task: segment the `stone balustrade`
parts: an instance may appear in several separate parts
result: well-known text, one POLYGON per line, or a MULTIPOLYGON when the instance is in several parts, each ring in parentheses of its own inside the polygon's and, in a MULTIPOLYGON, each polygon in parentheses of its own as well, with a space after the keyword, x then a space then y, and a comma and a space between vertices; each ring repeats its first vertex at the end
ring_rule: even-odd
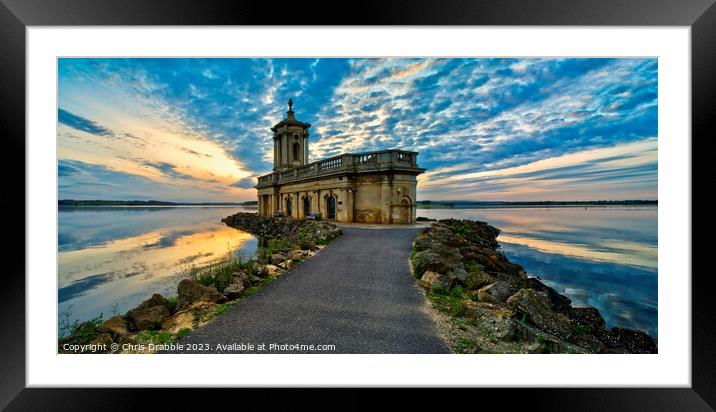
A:
POLYGON ((295 168, 286 169, 258 177, 258 188, 279 184, 284 184, 311 178, 324 177, 334 174, 351 173, 367 173, 377 171, 401 170, 406 171, 418 169, 417 160, 417 152, 398 150, 385 150, 381 151, 358 153, 354 154, 348 153, 314 162, 295 168))

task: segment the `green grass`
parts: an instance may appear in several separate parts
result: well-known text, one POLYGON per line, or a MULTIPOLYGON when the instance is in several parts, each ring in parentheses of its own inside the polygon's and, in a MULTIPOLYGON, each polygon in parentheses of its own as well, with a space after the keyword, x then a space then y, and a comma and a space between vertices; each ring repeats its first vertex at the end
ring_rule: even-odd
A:
POLYGON ((453 351, 460 354, 473 353, 479 353, 480 349, 479 345, 475 340, 467 338, 461 338, 453 345, 453 351))
POLYGON ((65 319, 59 328, 60 339, 68 338, 75 341, 84 342, 89 342, 98 336, 97 328, 103 323, 103 314, 100 315, 88 321, 81 323, 77 320, 70 324, 68 320, 71 313, 66 313, 65 319))
POLYGON ((463 224, 458 222, 459 223, 455 223, 448 228, 454 233, 459 234, 466 234, 470 233, 470 231, 469 227, 463 224))
POLYGON ((184 328, 180 330, 179 330, 176 335, 176 339, 180 339, 184 337, 185 337, 191 333, 191 329, 189 328, 184 328))
POLYGON ((145 343, 166 344, 170 343, 173 339, 173 335, 168 332, 159 330, 151 330, 142 332, 136 335, 136 339, 140 342, 145 343))
POLYGON ((571 323, 569 326, 571 332, 578 335, 585 335, 591 333, 592 329, 592 328, 586 325, 582 325, 577 323, 571 323))
POLYGON ((428 298, 436 309, 453 317, 459 317, 464 315, 465 310, 462 303, 464 299, 464 294, 462 288, 456 287, 451 290, 444 288, 437 288, 427 291, 427 296, 428 298))
POLYGON ((173 296, 171 297, 167 297, 166 300, 166 306, 170 313, 174 313, 176 309, 178 301, 178 297, 177 296, 173 296))

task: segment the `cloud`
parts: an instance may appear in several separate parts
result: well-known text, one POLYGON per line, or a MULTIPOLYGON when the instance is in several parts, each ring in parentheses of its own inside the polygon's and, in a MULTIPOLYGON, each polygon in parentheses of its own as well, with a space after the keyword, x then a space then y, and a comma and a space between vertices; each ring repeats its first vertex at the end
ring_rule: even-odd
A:
POLYGON ((108 137, 112 136, 112 132, 92 121, 59 108, 58 111, 58 122, 66 125, 75 129, 99 136, 108 137))
MULTIPOLYGON (((430 179, 504 170, 573 154, 643 142, 657 135, 658 63, 656 59, 558 58, 388 58, 164 59, 59 59, 60 158, 104 165, 115 171, 141 176, 158 184, 181 185, 187 194, 225 200, 247 200, 255 197, 253 178, 272 170, 273 148, 270 127, 285 117, 286 102, 291 96, 298 119, 311 123, 310 158, 314 160, 343 153, 397 148, 418 151, 420 164, 432 173, 430 179)), ((599 196, 622 196, 621 185, 610 193, 606 184, 616 178, 593 170, 590 178, 603 184, 599 196)), ((501 193, 493 184, 494 196, 528 196, 527 188, 503 181, 501 193)), ((553 191, 538 187, 554 197, 572 188, 544 174, 542 182, 555 185, 553 191)), ((466 181, 462 192, 479 193, 485 182, 466 181)), ((643 192, 656 193, 654 178, 648 191, 641 181, 633 180, 643 192)), ((420 192, 426 196, 447 196, 427 186, 420 192)), ((63 179, 76 171, 57 169, 63 179)), ((646 169, 624 173, 656 174, 646 169)))

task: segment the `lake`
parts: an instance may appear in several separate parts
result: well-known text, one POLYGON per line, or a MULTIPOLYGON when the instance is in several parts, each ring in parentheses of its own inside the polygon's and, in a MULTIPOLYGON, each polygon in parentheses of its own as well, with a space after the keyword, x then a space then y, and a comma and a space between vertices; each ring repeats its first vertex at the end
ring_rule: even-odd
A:
POLYGON ((229 254, 249 256, 255 254, 258 242, 251 234, 228 227, 221 222, 222 218, 241 211, 255 211, 255 208, 237 207, 99 207, 61 208, 58 217, 58 283, 59 321, 87 320, 103 314, 105 320, 116 313, 122 314, 157 292, 165 296, 175 296, 180 275, 194 265, 203 265, 229 254))
POLYGON ((498 240, 505 255, 513 262, 522 265, 531 276, 538 276, 547 284, 573 301, 573 306, 592 306, 598 309, 606 321, 608 327, 618 326, 644 330, 656 339, 658 330, 657 307, 658 231, 656 206, 611 206, 607 207, 493 208, 417 209, 417 216, 439 219, 453 218, 484 221, 501 230, 498 240))
MULTIPOLYGON (((124 313, 155 293, 173 297, 181 274, 193 265, 202 265, 228 254, 248 256, 256 252, 258 240, 250 234, 225 226, 219 219, 235 213, 256 208, 233 207, 132 207, 64 208, 59 211, 58 254, 58 294, 60 321, 64 319, 84 321, 103 314, 105 319, 116 313, 124 313)), ((499 240, 503 251, 512 261, 521 265, 533 276, 538 276, 547 284, 571 298, 575 306, 588 305, 598 308, 610 327, 614 326, 641 329, 657 338, 657 207, 632 206, 612 207, 590 207, 434 209, 418 209, 417 215, 437 219, 450 218, 482 220, 502 230, 499 240)))

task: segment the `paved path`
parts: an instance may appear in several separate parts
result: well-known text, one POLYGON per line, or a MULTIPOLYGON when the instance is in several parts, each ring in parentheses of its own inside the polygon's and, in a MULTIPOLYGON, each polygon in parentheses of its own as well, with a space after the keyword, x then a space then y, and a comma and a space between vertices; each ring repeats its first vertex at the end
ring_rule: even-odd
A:
MULTIPOLYGON (((417 228, 374 228, 344 227, 344 234, 318 253, 254 295, 242 300, 225 313, 181 340, 185 344, 209 344, 210 352, 223 353, 243 352, 216 348, 217 344, 269 344, 335 345, 335 350, 320 353, 448 353, 448 349, 439 336, 433 322, 424 312, 425 299, 416 288, 408 266, 411 243, 416 234, 417 228)), ((267 351, 278 353, 319 353, 311 350, 267 351)), ((193 353, 208 353, 204 351, 186 350, 193 353)))

